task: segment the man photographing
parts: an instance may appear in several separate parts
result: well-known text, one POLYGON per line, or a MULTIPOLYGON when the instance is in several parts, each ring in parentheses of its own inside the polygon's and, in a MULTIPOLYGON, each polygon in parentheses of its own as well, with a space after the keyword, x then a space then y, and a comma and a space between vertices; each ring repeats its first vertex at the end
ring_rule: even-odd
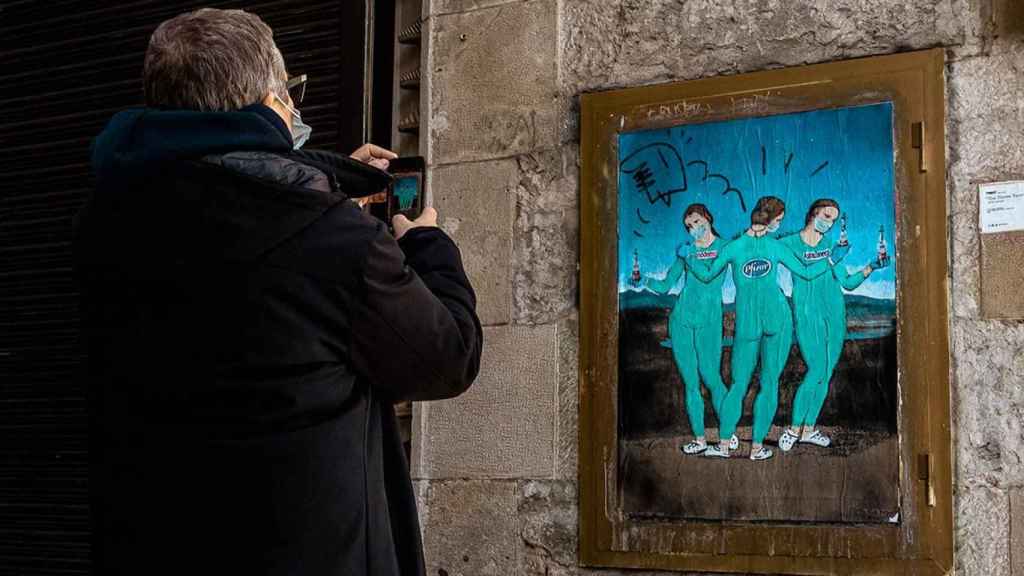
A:
POLYGON ((145 59, 144 80, 147 107, 118 112, 92 144, 96 189, 77 219, 76 246, 88 357, 87 383, 90 401, 90 485, 96 574, 423 575, 423 560, 415 502, 392 405, 397 401, 445 399, 466 391, 478 372, 482 339, 473 293, 454 242, 436 226, 436 213, 428 207, 416 221, 395 217, 393 237, 384 224, 362 212, 356 200, 382 190, 391 152, 366 144, 349 157, 299 148, 310 133, 299 112, 304 77, 289 77, 269 26, 244 11, 203 9, 163 22, 152 35, 145 59))

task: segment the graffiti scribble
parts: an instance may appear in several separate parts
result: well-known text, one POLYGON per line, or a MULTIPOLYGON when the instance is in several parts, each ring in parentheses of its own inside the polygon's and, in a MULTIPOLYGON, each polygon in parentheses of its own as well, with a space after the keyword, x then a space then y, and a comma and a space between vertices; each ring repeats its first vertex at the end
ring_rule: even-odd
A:
POLYGON ((648 192, 656 183, 653 173, 645 161, 637 169, 632 175, 635 185, 650 196, 648 192))
POLYGON ((687 166, 700 165, 704 168, 704 172, 701 178, 701 181, 706 181, 708 174, 708 165, 706 161, 700 160, 695 160, 688 163, 687 162, 687 166))
POLYGON ((743 212, 747 211, 744 198, 740 190, 732 186, 730 180, 724 175, 716 173, 710 173, 706 175, 705 180, 716 179, 721 180, 724 184, 724 188, 722 195, 724 196, 732 192, 736 194, 743 212))
POLYGON ((644 193, 650 205, 660 202, 670 207, 672 196, 688 189, 683 159, 674 146, 665 142, 656 142, 640 147, 622 160, 621 169, 624 173, 630 174, 637 188, 644 193), (660 166, 651 167, 651 162, 660 162, 660 166))
MULTIPOLYGON (((638 148, 622 160, 620 168, 623 173, 629 174, 638 190, 643 193, 650 204, 654 205, 660 202, 665 206, 671 206, 672 196, 689 190, 686 168, 695 165, 703 167, 701 181, 705 182, 712 178, 721 180, 723 184, 722 195, 736 194, 743 212, 747 211, 745 200, 741 191, 732 185, 728 178, 721 174, 711 174, 707 161, 697 160, 686 163, 681 154, 674 145, 666 142, 655 142, 638 148)), ((642 224, 650 223, 637 210, 637 214, 642 224)))
POLYGON ((667 168, 670 166, 669 165, 664 156, 664 155, 661 150, 657 150, 658 156, 662 163, 663 168, 667 168))

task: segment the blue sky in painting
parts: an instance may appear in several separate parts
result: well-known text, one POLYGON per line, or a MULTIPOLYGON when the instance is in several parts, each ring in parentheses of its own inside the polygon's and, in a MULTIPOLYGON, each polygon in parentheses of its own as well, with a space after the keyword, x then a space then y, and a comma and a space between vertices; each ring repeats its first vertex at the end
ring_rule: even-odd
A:
MULTIPOLYGON (((707 205, 715 218, 715 227, 724 239, 730 239, 749 227, 749 213, 760 196, 774 195, 783 199, 788 207, 779 235, 797 232, 802 226, 808 206, 819 197, 835 198, 846 215, 851 251, 843 263, 855 270, 875 259, 880 225, 883 229, 890 255, 894 255, 894 224, 892 104, 880 104, 690 125, 620 134, 619 139, 619 287, 625 291, 636 249, 642 273, 660 278, 673 262, 676 246, 691 242, 681 223, 684 208, 695 201, 707 205)), ((895 299, 895 265, 874 273, 854 294, 887 299, 895 299)), ((788 295, 792 284, 788 272, 780 267, 779 283, 788 295)), ((732 302, 734 291, 730 278, 723 289, 725 302, 732 302)), ((839 224, 828 233, 833 241, 839 240, 839 224)))

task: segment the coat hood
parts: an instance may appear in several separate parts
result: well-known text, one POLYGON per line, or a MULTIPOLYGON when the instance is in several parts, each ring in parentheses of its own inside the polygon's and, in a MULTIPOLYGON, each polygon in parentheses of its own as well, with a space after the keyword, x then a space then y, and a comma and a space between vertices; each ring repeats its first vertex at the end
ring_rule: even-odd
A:
POLYGON ((82 230, 120 232, 139 241, 143 238, 169 252, 200 253, 218 246, 217 253, 228 259, 251 260, 273 248, 320 217, 327 210, 347 197, 371 194, 382 190, 391 179, 390 174, 344 156, 325 151, 295 150, 286 125, 274 111, 260 103, 234 112, 204 112, 134 108, 117 113, 93 142, 92 161, 97 185, 78 222, 89 220, 97 223, 82 230), (120 218, 120 226, 111 225, 120 218))
POLYGON ((293 143, 287 127, 274 111, 261 104, 255 104, 236 111, 226 112, 204 112, 184 110, 165 110, 149 108, 131 108, 115 114, 105 128, 93 141, 91 163, 98 180, 101 184, 111 179, 134 176, 162 163, 178 160, 195 159, 211 154, 248 150, 287 152, 292 149, 293 143))
POLYGON ((381 191, 392 179, 388 173, 341 155, 325 151, 293 150, 293 140, 285 123, 273 110, 262 104, 254 104, 235 111, 225 112, 207 112, 145 108, 131 108, 117 113, 92 143, 91 163, 100 188, 116 188, 170 162, 202 159, 248 175, 288 185, 304 186, 317 177, 310 172, 322 172, 335 188, 350 197, 364 196, 381 191), (271 155, 279 155, 283 161, 260 164, 271 155))

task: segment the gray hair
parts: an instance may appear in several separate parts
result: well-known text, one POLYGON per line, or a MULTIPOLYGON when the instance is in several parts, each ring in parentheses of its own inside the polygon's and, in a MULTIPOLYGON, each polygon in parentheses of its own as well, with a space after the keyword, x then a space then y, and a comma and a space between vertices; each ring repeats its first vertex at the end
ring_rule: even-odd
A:
POLYGON ((271 90, 286 100, 287 75, 283 58, 273 39, 273 31, 258 16, 241 10, 225 10, 204 8, 174 17, 161 23, 151 36, 144 62, 143 80, 145 97, 148 106, 210 111, 230 111, 261 101, 271 90))

